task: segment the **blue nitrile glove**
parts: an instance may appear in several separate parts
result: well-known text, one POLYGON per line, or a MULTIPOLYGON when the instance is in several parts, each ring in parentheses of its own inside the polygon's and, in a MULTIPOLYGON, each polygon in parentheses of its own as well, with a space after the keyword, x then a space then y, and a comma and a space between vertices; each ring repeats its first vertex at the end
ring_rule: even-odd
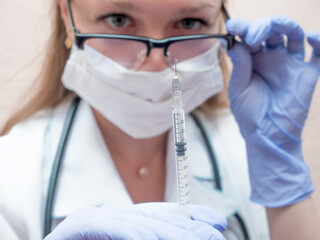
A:
POLYGON ((55 230, 44 239, 47 240, 98 240, 102 239, 115 240, 125 239, 136 240, 146 239, 151 240, 156 240, 161 239, 166 240, 179 239, 192 240, 201 239, 219 240, 225 239, 221 233, 227 226, 227 222, 224 216, 212 208, 196 205, 190 205, 190 218, 180 213, 178 204, 174 203, 144 203, 126 207, 114 208, 96 208, 90 207, 78 210, 68 216, 63 222, 58 225, 55 230))
POLYGON ((246 142, 250 179, 252 188, 251 199, 256 202, 268 207, 279 207, 298 202, 309 196, 314 190, 310 177, 309 169, 302 156, 301 139, 301 134, 308 112, 313 93, 320 71, 320 35, 316 33, 309 33, 308 42, 314 48, 312 60, 304 62, 305 53, 304 46, 304 32, 296 22, 287 16, 277 15, 271 18, 265 18, 259 19, 251 24, 243 20, 237 19, 230 19, 226 25, 227 31, 231 34, 237 35, 242 39, 241 43, 237 43, 228 53, 233 63, 233 70, 228 91, 232 111, 240 128, 241 133, 246 142))

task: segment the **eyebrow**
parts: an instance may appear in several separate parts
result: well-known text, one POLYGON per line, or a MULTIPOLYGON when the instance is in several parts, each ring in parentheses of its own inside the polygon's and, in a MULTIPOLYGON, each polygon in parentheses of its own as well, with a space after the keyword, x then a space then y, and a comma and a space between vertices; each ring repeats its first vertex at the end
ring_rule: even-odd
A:
POLYGON ((139 8, 135 5, 128 2, 113 0, 104 0, 112 4, 121 9, 126 10, 132 11, 141 12, 141 9, 139 8))
POLYGON ((182 9, 177 12, 179 14, 190 14, 201 10, 205 8, 213 8, 213 9, 217 8, 217 6, 209 4, 205 4, 195 7, 186 7, 182 9))

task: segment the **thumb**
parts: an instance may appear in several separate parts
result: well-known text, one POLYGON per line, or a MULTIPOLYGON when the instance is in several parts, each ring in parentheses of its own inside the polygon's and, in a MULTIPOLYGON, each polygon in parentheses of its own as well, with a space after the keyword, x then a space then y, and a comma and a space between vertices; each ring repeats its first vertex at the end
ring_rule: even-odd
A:
POLYGON ((209 207, 205 206, 190 204, 191 218, 193 220, 200 221, 208 224, 216 229, 221 232, 225 231, 227 229, 228 223, 226 218, 218 211, 209 207))
POLYGON ((228 56, 230 57, 233 65, 233 68, 231 77, 228 90, 229 96, 230 101, 246 88, 249 84, 251 79, 252 71, 252 61, 251 56, 249 50, 245 44, 243 43, 236 43, 233 48, 227 51, 228 56))

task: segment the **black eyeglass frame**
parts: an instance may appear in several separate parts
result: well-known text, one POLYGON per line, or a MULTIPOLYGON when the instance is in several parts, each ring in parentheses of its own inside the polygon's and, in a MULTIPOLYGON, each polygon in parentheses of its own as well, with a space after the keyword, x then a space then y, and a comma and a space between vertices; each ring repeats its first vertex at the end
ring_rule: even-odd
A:
MULTIPOLYGON (((81 33, 75 26, 74 20, 72 14, 70 0, 66 0, 67 2, 67 7, 68 11, 75 42, 79 49, 84 49, 84 42, 88 39, 94 38, 109 39, 116 39, 137 41, 145 44, 147 48, 146 56, 149 56, 150 52, 153 48, 162 48, 164 52, 164 56, 166 57, 168 56, 167 51, 169 46, 173 43, 181 41, 202 39, 215 38, 225 39, 227 43, 226 47, 229 51, 234 45, 236 40, 234 35, 228 34, 209 34, 189 35, 170 37, 162 39, 156 39, 138 36, 129 35, 111 34, 98 34, 92 33, 88 34, 81 33)), ((222 5, 222 13, 226 22, 230 18, 228 13, 223 3, 222 5)))

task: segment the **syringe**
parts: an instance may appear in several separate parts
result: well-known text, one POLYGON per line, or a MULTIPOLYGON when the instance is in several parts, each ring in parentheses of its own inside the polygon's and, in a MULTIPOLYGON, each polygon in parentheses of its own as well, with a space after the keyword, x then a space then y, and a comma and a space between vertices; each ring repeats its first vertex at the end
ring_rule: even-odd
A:
POLYGON ((190 203, 190 195, 188 169, 187 145, 186 140, 185 114, 183 107, 181 88, 180 80, 177 73, 176 64, 175 66, 175 74, 173 78, 172 85, 172 93, 173 107, 172 114, 173 126, 173 130, 175 149, 175 153, 177 176, 177 181, 178 199, 180 207, 181 212, 186 215, 189 216, 188 204, 190 203))

